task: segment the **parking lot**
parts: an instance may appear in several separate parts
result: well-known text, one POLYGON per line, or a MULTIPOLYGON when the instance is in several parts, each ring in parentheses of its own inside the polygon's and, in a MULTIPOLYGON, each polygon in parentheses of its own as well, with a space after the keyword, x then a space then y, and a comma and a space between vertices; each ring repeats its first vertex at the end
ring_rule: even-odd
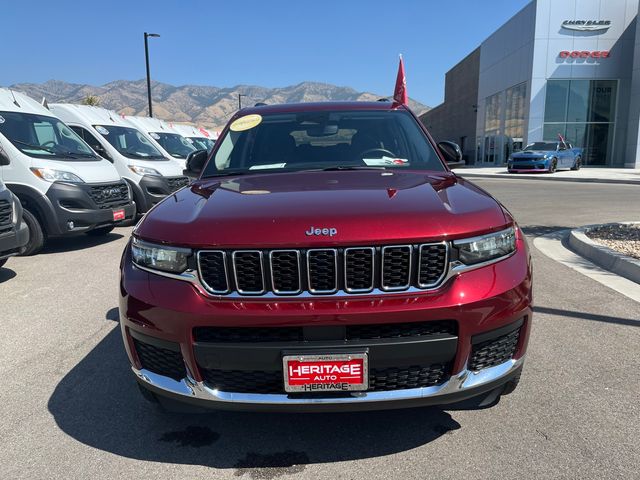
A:
MULTIPOLYGON (((428 408, 377 413, 294 415, 213 412, 205 415, 168 414, 145 402, 139 394, 122 346, 117 311, 118 262, 131 228, 119 228, 105 238, 80 237, 51 241, 43 253, 34 257, 12 258, 0 272, 0 362, 4 384, 0 394, 0 478, 253 478, 452 478, 637 478, 640 465, 640 407, 637 399, 640 392, 640 309, 638 303, 546 257, 530 243, 534 261, 535 303, 536 311, 527 362, 519 389, 492 408, 470 412, 428 408)), ((640 218, 639 186, 494 179, 476 180, 510 209, 526 233, 532 237, 574 226, 640 218)))

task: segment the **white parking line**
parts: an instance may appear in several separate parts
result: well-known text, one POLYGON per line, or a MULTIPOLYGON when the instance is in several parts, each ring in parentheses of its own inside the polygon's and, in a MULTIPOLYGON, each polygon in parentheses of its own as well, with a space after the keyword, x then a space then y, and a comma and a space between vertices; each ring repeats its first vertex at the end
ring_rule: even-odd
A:
POLYGON ((535 247, 548 257, 565 265, 582 274, 618 292, 635 301, 640 303, 640 285, 625 278, 617 275, 596 265, 588 260, 574 253, 563 245, 563 239, 567 238, 570 231, 567 229, 538 237, 534 239, 534 243, 535 247))

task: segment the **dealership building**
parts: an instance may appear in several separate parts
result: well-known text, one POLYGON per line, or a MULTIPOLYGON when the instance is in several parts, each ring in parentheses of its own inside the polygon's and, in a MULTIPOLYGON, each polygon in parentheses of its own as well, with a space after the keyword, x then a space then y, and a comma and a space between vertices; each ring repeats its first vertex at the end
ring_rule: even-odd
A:
POLYGON ((467 163, 479 166, 503 166, 512 152, 531 142, 556 140, 560 134, 573 145, 584 149, 583 162, 585 166, 640 168, 640 28, 637 23, 640 2, 636 0, 533 0, 446 74, 444 102, 423 115, 421 119, 437 140, 451 140, 460 144, 467 163))

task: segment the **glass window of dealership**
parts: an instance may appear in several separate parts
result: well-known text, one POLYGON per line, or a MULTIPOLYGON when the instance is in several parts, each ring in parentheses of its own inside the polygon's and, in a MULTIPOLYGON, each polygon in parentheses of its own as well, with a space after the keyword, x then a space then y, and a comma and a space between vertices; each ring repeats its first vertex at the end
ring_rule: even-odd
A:
POLYGON ((640 167, 639 119, 640 115, 640 53, 640 29, 637 25, 638 0, 533 0, 529 5, 482 43, 481 51, 475 164, 481 166, 504 165, 511 153, 534 141, 556 141, 559 134, 574 146, 583 149, 583 166, 640 167), (516 37, 527 29, 529 24, 530 40, 520 40, 516 37))

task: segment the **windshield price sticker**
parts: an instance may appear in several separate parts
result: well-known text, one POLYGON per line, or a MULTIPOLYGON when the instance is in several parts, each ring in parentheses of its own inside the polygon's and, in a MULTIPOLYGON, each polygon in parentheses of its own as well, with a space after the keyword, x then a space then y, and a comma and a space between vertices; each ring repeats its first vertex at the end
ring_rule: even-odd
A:
POLYGON ((230 126, 230 130, 235 132, 239 132, 251 129, 259 125, 262 121, 261 115, 257 114, 250 114, 242 117, 234 121, 230 126))
POLYGON ((6 123, 5 122, 5 121, 4 117, 0 116, 0 124, 6 123))
POLYGON ((109 134, 109 130, 102 126, 97 126, 95 127, 97 132, 103 135, 107 135, 109 134))

